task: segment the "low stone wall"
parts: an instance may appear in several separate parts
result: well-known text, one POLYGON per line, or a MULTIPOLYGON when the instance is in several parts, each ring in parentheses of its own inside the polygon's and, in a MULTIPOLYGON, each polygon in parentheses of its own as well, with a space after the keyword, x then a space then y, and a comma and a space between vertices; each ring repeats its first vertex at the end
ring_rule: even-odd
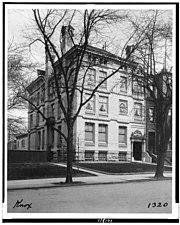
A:
POLYGON ((35 151, 19 150, 9 150, 8 153, 8 163, 15 163, 32 162, 46 162, 48 161, 47 152, 48 151, 35 151))

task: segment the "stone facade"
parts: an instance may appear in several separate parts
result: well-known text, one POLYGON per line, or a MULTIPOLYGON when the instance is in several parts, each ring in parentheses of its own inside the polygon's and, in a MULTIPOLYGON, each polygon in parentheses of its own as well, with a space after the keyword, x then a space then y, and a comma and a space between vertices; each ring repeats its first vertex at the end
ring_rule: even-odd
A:
MULTIPOLYGON (((141 161, 145 161, 144 151, 145 153, 145 115, 144 113, 145 103, 143 95, 137 97, 137 95, 133 93, 131 75, 123 70, 122 70, 107 81, 106 87, 102 87, 95 95, 93 100, 85 106, 79 115, 76 122, 76 149, 78 148, 78 152, 76 151, 76 159, 83 160, 90 160, 97 161, 101 160, 122 161, 131 161, 136 160, 141 161), (125 87, 122 87, 121 79, 126 80, 125 87), (117 86, 116 82, 119 79, 120 81, 117 86), (139 133, 135 138, 134 134, 139 133), (104 105, 104 111, 101 109, 104 105)), ((110 73, 111 73, 112 69, 110 64, 103 70, 110 73)), ((99 73, 102 68, 96 68, 96 79, 98 80, 99 73)), ((86 94, 91 90, 88 87, 86 94)))
MULTIPOLYGON (((146 104, 143 92, 137 84, 132 82, 132 74, 131 65, 121 69, 114 75, 107 80, 98 90, 93 97, 83 108, 77 118, 74 128, 74 159, 81 161, 140 161, 150 161, 149 157, 146 153, 146 104)), ((35 110, 29 104, 29 110, 28 115, 29 133, 28 137, 30 150, 46 150, 50 152, 50 160, 62 161, 66 159, 66 146, 58 132, 50 129, 47 122, 40 113, 35 110)), ((65 131, 65 127, 63 123, 63 119, 56 95, 54 90, 53 81, 52 70, 49 65, 48 58, 46 56, 46 66, 45 71, 38 70, 38 78, 28 86, 28 91, 31 99, 39 108, 44 115, 50 119, 55 117, 55 128, 65 131)), ((109 75, 120 66, 120 58, 110 53, 105 50, 89 46, 84 59, 85 63, 91 58, 95 57, 98 63, 88 73, 85 90, 84 99, 92 92, 93 87, 105 77, 109 75)), ((79 104, 79 97, 77 92, 76 104, 79 104)), ((83 67, 80 72, 80 77, 84 72, 83 67)), ((69 53, 72 50, 68 46, 69 53)))

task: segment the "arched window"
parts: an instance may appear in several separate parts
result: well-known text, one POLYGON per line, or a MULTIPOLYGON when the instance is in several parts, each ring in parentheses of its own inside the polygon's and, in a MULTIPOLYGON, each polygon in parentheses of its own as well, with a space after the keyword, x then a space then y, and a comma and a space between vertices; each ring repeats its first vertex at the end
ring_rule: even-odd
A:
POLYGON ((127 114, 128 112, 127 107, 128 109, 128 105, 127 101, 123 100, 120 100, 119 106, 120 114, 127 114))
POLYGON ((126 111, 126 105, 123 103, 121 103, 120 106, 120 111, 121 113, 125 113, 126 111))

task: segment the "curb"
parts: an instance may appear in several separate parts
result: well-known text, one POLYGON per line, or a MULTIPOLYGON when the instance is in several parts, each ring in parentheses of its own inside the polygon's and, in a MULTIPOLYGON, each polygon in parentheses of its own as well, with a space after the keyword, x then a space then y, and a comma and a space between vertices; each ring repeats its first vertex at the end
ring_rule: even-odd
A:
POLYGON ((171 180, 172 180, 172 177, 165 177, 160 179, 150 178, 139 179, 131 180, 114 181, 110 182, 98 182, 92 183, 78 182, 74 182, 71 184, 65 184, 67 183, 62 184, 62 182, 58 183, 53 183, 46 186, 26 187, 21 187, 7 188, 8 191, 21 190, 33 189, 33 190, 49 188, 67 187, 81 186, 92 185, 98 185, 113 184, 128 183, 139 182, 154 181, 171 180))

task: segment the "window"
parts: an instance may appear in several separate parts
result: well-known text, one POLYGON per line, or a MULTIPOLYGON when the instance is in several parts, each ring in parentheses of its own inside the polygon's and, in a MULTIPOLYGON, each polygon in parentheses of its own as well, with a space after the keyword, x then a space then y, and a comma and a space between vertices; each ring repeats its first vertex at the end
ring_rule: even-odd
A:
POLYGON ((55 103, 51 104, 51 108, 50 117, 54 117, 55 115, 55 111, 54 104, 55 103))
POLYGON ((21 142, 21 147, 24 148, 25 146, 25 142, 24 138, 21 142))
POLYGON ((99 151, 98 156, 98 160, 101 161, 107 161, 107 151, 99 151))
POLYGON ((34 99, 32 95, 30 98, 29 109, 30 111, 33 110, 34 107, 33 106, 31 103, 33 103, 33 99, 34 99))
POLYGON ((101 64, 107 65, 107 59, 101 58, 99 60, 100 65, 101 64))
POLYGON ((49 85, 49 98, 52 99, 55 97, 55 83, 53 82, 52 81, 49 85))
POLYGON ((135 111, 134 112, 135 117, 138 118, 138 117, 141 118, 142 116, 142 104, 140 103, 135 103, 134 108, 135 111))
POLYGON ((36 116, 37 114, 37 125, 39 125, 39 118, 40 120, 39 112, 37 112, 36 116))
POLYGON ((89 54, 88 56, 88 60, 91 65, 93 64, 94 65, 98 62, 98 58, 95 56, 89 54))
MULTIPOLYGON (((58 131, 57 140, 57 147, 61 147, 62 145, 62 137, 60 133, 58 131)), ((61 133, 61 126, 58 126, 58 129, 61 133)))
POLYGON ((98 59, 96 56, 93 56, 92 59, 94 64, 96 64, 98 59))
POLYGON ((102 113, 106 113, 107 115, 108 111, 108 99, 109 98, 100 96, 99 99, 99 111, 102 113))
MULTIPOLYGON (((87 102, 86 107, 86 111, 89 112, 95 112, 95 96, 94 96, 87 102)), ((90 94, 86 94, 86 98, 87 100, 90 96, 90 94)))
POLYGON ((127 153, 125 152, 119 152, 118 157, 119 161, 127 161, 127 153))
POLYGON ((85 160, 88 161, 94 161, 94 151, 85 151, 85 160))
MULTIPOLYGON (((43 114, 45 117, 45 107, 43 107, 43 114)), ((44 117, 42 117, 43 122, 44 121, 44 117)))
POLYGON ((170 138, 168 144, 167 150, 170 151, 172 151, 172 138, 170 138))
POLYGON ((88 55, 88 61, 91 62, 92 60, 92 55, 88 55))
POLYGON ((45 136, 45 132, 46 131, 42 130, 42 149, 44 149, 44 144, 45 136))
POLYGON ((41 102, 44 102, 45 98, 45 85, 42 85, 41 92, 41 102))
POLYGON ((104 60, 103 58, 100 58, 99 61, 100 64, 103 64, 104 60))
POLYGON ((135 72, 138 74, 140 74, 144 71, 143 70, 141 66, 139 64, 136 68, 135 72))
POLYGON ((155 143, 155 132, 148 132, 148 151, 149 151, 156 154, 155 143))
POLYGON ((33 114, 31 114, 30 117, 30 128, 34 127, 33 126, 33 114))
POLYGON ((143 88, 139 85, 137 81, 133 81, 133 94, 135 95, 142 96, 143 92, 143 88))
POLYGON ((121 77, 120 86, 120 91, 123 92, 127 92, 127 78, 125 77, 121 77))
POLYGON ((39 105, 40 101, 40 93, 38 91, 37 96, 37 107, 39 105))
POLYGON ((119 126, 119 144, 125 144, 126 146, 127 142, 127 127, 125 127, 119 126))
POLYGON ((58 113, 57 118, 60 119, 61 117, 61 110, 59 102, 57 102, 57 112, 58 110, 57 115, 58 113))
POLYGON ((107 145, 108 141, 108 126, 105 124, 99 124, 99 131, 98 129, 99 137, 99 142, 102 143, 106 143, 107 145))
POLYGON ((37 144, 37 148, 40 149, 41 143, 41 131, 38 131, 38 137, 37 144))
MULTIPOLYGON (((104 80, 107 76, 107 73, 104 71, 100 71, 99 74, 99 83, 104 80)), ((105 88, 107 88, 107 80, 103 82, 100 87, 105 88)))
POLYGON ((54 129, 52 127, 51 132, 51 146, 53 149, 54 145, 54 129))
POLYGON ((95 84, 96 80, 96 71, 93 69, 88 69, 88 73, 87 71, 88 75, 87 73, 88 80, 88 83, 95 84))
POLYGON ((172 108, 170 108, 168 112, 168 117, 172 117, 172 108))
POLYGON ((94 127, 94 123, 85 123, 85 141, 92 142, 94 142, 94 137, 95 137, 94 133, 95 133, 94 127))
POLYGON ((119 106, 120 114, 127 114, 128 112, 128 102, 124 100, 119 100, 119 106))
POLYGON ((150 83, 148 83, 148 89, 150 90, 146 90, 147 96, 147 97, 151 97, 152 93, 156 93, 155 87, 150 83))
POLYGON ((150 122, 154 122, 154 108, 152 107, 150 108, 149 109, 149 120, 150 122))

